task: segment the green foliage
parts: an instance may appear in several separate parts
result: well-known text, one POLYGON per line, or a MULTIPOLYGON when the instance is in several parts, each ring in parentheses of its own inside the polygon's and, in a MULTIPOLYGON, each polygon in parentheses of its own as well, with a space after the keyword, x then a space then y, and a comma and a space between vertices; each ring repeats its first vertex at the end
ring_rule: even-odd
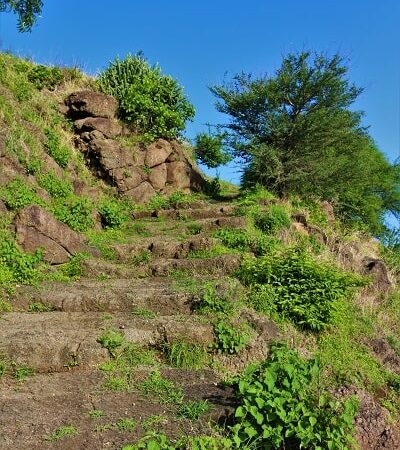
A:
POLYGON ((83 232, 89 230, 94 224, 94 220, 92 216, 93 210, 93 204, 89 199, 72 195, 69 198, 63 201, 56 201, 53 205, 53 212, 56 218, 68 225, 72 230, 83 232))
POLYGON ((299 327, 316 331, 323 329, 327 324, 331 323, 335 311, 338 306, 350 293, 352 288, 367 285, 367 280, 360 277, 343 272, 330 265, 316 262, 310 255, 303 251, 295 249, 290 249, 282 254, 275 254, 257 259, 253 258, 248 258, 243 261, 239 274, 240 279, 246 284, 253 286, 253 296, 255 292, 259 297, 252 303, 261 311, 272 308, 283 318, 292 322, 299 327), (266 305, 259 304, 263 298, 266 305), (263 286, 268 284, 269 288, 264 288, 263 286))
POLYGON ((54 305, 46 304, 41 303, 43 302, 33 302, 29 304, 28 308, 28 312, 34 312, 32 313, 41 312, 50 312, 55 310, 55 309, 54 305))
POLYGON ((210 410, 210 404, 205 400, 194 401, 192 400, 188 400, 178 407, 177 412, 177 418, 183 418, 191 420, 197 420, 207 412, 210 410))
POLYGON ((123 333, 115 329, 110 328, 106 331, 100 336, 97 338, 97 342, 101 344, 105 348, 109 351, 112 356, 116 355, 115 354, 115 350, 119 347, 121 347, 125 340, 123 333))
POLYGON ((94 418, 100 418, 104 416, 104 412, 102 410, 94 409, 88 412, 89 417, 94 418))
POLYGON ((0 12, 12 12, 16 14, 18 18, 18 30, 21 32, 31 31, 32 27, 36 23, 37 17, 41 12, 43 4, 42 0, 0 0, 0 12))
POLYGON ((60 427, 52 433, 46 438, 47 441, 54 442, 69 436, 74 436, 78 434, 78 432, 75 426, 69 425, 65 425, 67 426, 62 426, 60 427))
POLYGON ((120 229, 123 225, 128 219, 128 215, 127 206, 120 201, 116 199, 106 199, 101 202, 98 210, 101 217, 102 224, 105 228, 109 228, 120 229))
POLYGON ((144 250, 133 256, 131 258, 132 265, 139 266, 147 264, 151 261, 152 257, 152 252, 149 250, 144 250))
POLYGON ((137 385, 137 387, 143 394, 164 404, 181 404, 184 398, 183 391, 175 386, 174 383, 163 377, 158 370, 155 370, 150 373, 148 377, 137 385))
POLYGON ((236 354, 246 346, 251 339, 250 332, 249 328, 245 326, 241 325, 233 325, 229 323, 224 320, 219 320, 214 326, 214 330, 216 341, 214 347, 221 353, 232 354, 236 354))
POLYGON ((352 398, 342 402, 335 400, 326 392, 319 391, 317 384, 320 371, 319 361, 313 359, 308 361, 303 359, 294 351, 281 344, 271 345, 269 359, 263 363, 251 366, 240 378, 237 387, 240 403, 235 412, 235 424, 232 428, 233 438, 238 448, 244 443, 255 442, 256 448, 265 449, 298 448, 333 449, 352 449, 353 422, 358 407, 352 398))
POLYGON ((37 180, 39 185, 47 191, 53 198, 58 199, 65 199, 72 194, 73 190, 71 183, 67 180, 63 180, 58 177, 54 172, 46 172, 48 173, 41 174, 37 176, 37 180))
POLYGON ((231 161, 231 157, 229 153, 223 149, 223 135, 213 135, 205 133, 200 133, 196 136, 195 143, 195 151, 196 159, 202 164, 203 164, 209 168, 215 168, 219 166, 224 165, 231 161))
POLYGON ((199 344, 194 344, 183 342, 175 342, 163 345, 163 350, 166 356, 168 364, 174 367, 185 369, 202 369, 209 363, 209 357, 206 348, 199 344))
POLYGON ((4 200, 8 208, 13 210, 17 210, 25 207, 31 204, 36 204, 43 205, 43 202, 36 193, 35 189, 31 186, 26 183, 22 178, 16 177, 9 182, 0 190, 1 196, 4 200))
POLYGON ((157 315, 156 313, 152 311, 142 307, 134 306, 132 309, 132 314, 135 316, 141 317, 147 319, 154 319, 157 315))
POLYGON ((192 235, 196 235, 200 234, 203 228, 201 224, 196 223, 192 223, 187 225, 188 234, 192 235))
POLYGON ((71 156, 70 151, 67 147, 62 144, 58 134, 55 130, 48 128, 47 127, 44 131, 47 138, 47 142, 45 144, 45 148, 48 154, 56 161, 59 166, 63 168, 67 167, 69 161, 71 156))
POLYGON ((0 285, 13 283, 32 284, 40 279, 40 264, 42 260, 41 252, 38 250, 33 254, 28 254, 21 251, 17 246, 15 242, 7 232, 0 232, 0 285))
POLYGON ((266 233, 274 233, 282 229, 289 228, 292 222, 286 206, 282 205, 270 205, 267 211, 263 213, 257 214, 254 218, 254 223, 257 228, 266 233))
POLYGON ((152 433, 143 437, 135 444, 130 444, 125 446, 120 450, 177 450, 176 445, 171 442, 165 434, 152 433))
POLYGON ((172 139, 177 137, 185 127, 185 122, 192 119, 194 115, 194 109, 183 93, 182 87, 171 76, 162 75, 159 66, 150 66, 140 53, 133 56, 129 55, 123 60, 117 59, 110 63, 109 67, 99 75, 98 82, 102 91, 115 97, 119 103, 121 117, 134 126, 136 130, 151 140, 160 137, 172 139))
MULTIPOLYGON (((12 305, 7 301, 0 299, 0 315, 3 313, 10 312, 13 310, 12 305)), ((0 287, 1 285, 1 275, 0 277, 0 287)), ((1 267, 0 265, 0 269, 1 271, 1 267)))
POLYGON ((228 315, 232 315, 235 309, 233 304, 231 300, 225 296, 221 297, 217 292, 215 288, 214 283, 210 282, 205 284, 204 291, 201 296, 200 300, 193 305, 195 310, 205 314, 215 315, 216 314, 228 315))
POLYGON ((28 367, 19 367, 15 369, 13 373, 13 378, 18 382, 23 382, 29 377, 34 375, 34 371, 32 368, 28 367))
POLYGON ((36 88, 40 90, 44 88, 52 91, 60 84, 61 84, 64 78, 63 73, 61 69, 57 67, 51 67, 43 65, 35 65, 28 74, 28 80, 35 85, 36 88))
POLYGON ((304 198, 314 196, 333 202, 337 214, 349 221, 362 221, 374 232, 382 232, 384 212, 388 210, 398 214, 400 195, 399 186, 400 172, 399 164, 392 165, 377 148, 367 131, 361 124, 362 113, 353 111, 349 108, 362 91, 350 83, 346 77, 348 70, 344 60, 338 54, 331 57, 305 51, 286 56, 275 74, 255 78, 244 73, 235 76, 232 82, 210 88, 217 98, 217 109, 231 117, 229 123, 220 127, 227 131, 226 143, 231 146, 232 151, 246 163, 242 182, 246 186, 253 186, 259 183, 265 186, 279 196, 298 195, 304 198))
POLYGON ((197 199, 195 194, 187 194, 182 192, 178 190, 168 196, 160 194, 157 194, 152 197, 147 204, 147 209, 151 211, 152 210, 167 209, 173 208, 177 208, 183 205, 188 205, 197 199))

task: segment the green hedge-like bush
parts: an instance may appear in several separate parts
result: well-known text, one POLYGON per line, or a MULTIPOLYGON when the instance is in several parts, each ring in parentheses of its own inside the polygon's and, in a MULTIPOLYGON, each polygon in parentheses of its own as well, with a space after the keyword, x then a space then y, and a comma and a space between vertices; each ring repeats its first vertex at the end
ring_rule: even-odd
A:
POLYGON ((248 258, 244 260, 238 274, 240 279, 246 284, 251 286, 254 298, 250 296, 249 301, 255 309, 265 313, 265 308, 273 308, 272 313, 276 313, 283 318, 292 322, 299 327, 316 331, 320 330, 332 321, 336 309, 340 301, 346 298, 352 288, 366 285, 369 281, 364 278, 343 272, 330 265, 317 262, 310 255, 303 251, 292 249, 282 254, 275 254, 258 258, 248 258), (265 289, 266 284, 269 288, 265 289))
POLYGON ((123 60, 118 58, 111 62, 108 68, 99 75, 98 83, 102 91, 113 96, 118 100, 121 118, 129 123, 146 138, 150 140, 160 137, 172 139, 178 137, 185 127, 185 122, 194 118, 194 108, 185 96, 182 88, 174 78, 162 74, 158 66, 151 66, 139 52, 135 56, 129 55, 123 60))

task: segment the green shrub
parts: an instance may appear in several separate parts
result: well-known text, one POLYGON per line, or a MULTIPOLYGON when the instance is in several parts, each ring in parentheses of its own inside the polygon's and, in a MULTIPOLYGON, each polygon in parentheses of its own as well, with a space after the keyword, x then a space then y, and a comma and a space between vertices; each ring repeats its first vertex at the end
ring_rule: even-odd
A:
POLYGON ((102 225, 106 228, 113 228, 117 229, 121 228, 124 223, 128 220, 127 209, 125 205, 115 199, 106 199, 101 202, 99 209, 99 213, 101 217, 102 225))
POLYGON ((205 133, 200 133, 196 136, 195 143, 195 151, 196 159, 202 164, 203 164, 209 168, 215 168, 221 165, 224 165, 231 161, 231 157, 229 153, 223 149, 223 135, 213 135, 205 133))
POLYGON ((313 359, 308 361, 303 359, 294 351, 281 344, 271 345, 269 359, 260 364, 251 366, 238 380, 237 387, 240 404, 235 412, 235 424, 231 430, 235 443, 239 449, 244 444, 255 443, 255 448, 264 449, 299 448, 328 449, 352 449, 353 422, 358 406, 353 398, 342 402, 334 399, 326 392, 321 392, 317 385, 320 369, 318 361, 313 359))
POLYGON ((201 298, 194 306, 194 310, 207 314, 215 315, 213 314, 231 315, 234 311, 234 306, 231 300, 227 298, 220 296, 216 291, 214 284, 211 282, 205 284, 204 292, 202 293, 201 298))
POLYGON ((35 188, 27 184, 22 178, 16 177, 5 185, 0 191, 1 195, 9 209, 16 210, 32 204, 36 204, 43 205, 44 202, 40 198, 36 193, 35 188))
POLYGON ((58 85, 62 83, 64 77, 61 69, 57 67, 51 67, 43 65, 34 65, 28 73, 28 80, 33 83, 36 88, 40 90, 44 88, 50 90, 54 90, 58 85))
POLYGON ((53 212, 56 218, 66 224, 75 231, 83 232, 89 230, 94 224, 94 220, 92 216, 93 210, 93 204, 89 199, 72 195, 66 200, 62 201, 58 201, 53 204, 53 212))
MULTIPOLYGON (((269 285, 267 300, 269 308, 272 304, 272 295, 275 309, 281 317, 292 322, 299 327, 316 331, 320 330, 332 321, 333 314, 339 303, 347 297, 353 287, 364 286, 369 282, 364 278, 343 272, 330 265, 316 262, 311 256, 302 251, 290 249, 282 254, 275 254, 257 259, 253 258, 245 258, 237 276, 246 284, 253 286, 253 293, 258 291, 258 285, 269 285)), ((264 307, 260 305, 257 309, 262 311, 264 307)))
POLYGON ((194 115, 194 108, 183 94, 183 90, 176 80, 163 74, 158 66, 150 66, 140 53, 134 56, 129 55, 123 60, 117 59, 110 63, 109 67, 99 75, 98 82, 103 92, 113 95, 119 102, 120 113, 122 118, 133 125, 135 129, 149 139, 160 137, 167 138, 176 138, 185 127, 185 122, 192 119, 194 115))
POLYGON ((30 284, 36 282, 40 277, 40 273, 39 266, 42 260, 41 252, 38 250, 33 254, 28 254, 21 251, 17 246, 14 240, 5 232, 0 232, 0 284, 15 283, 30 284))
POLYGON ((54 172, 48 172, 37 176, 37 180, 40 186, 46 190, 53 198, 58 199, 64 199, 68 197, 72 194, 73 190, 71 183, 67 180, 63 180, 58 177, 54 172))
POLYGON ((273 233, 282 229, 290 227, 291 223, 291 219, 286 207, 282 205, 270 205, 267 212, 261 214, 257 214, 254 218, 254 222, 256 227, 262 231, 266 233, 273 233))
POLYGON ((56 161, 59 166, 63 168, 67 167, 69 161, 71 156, 70 151, 67 147, 62 144, 58 135, 57 132, 47 127, 44 131, 47 138, 47 142, 45 143, 45 147, 48 154, 56 161))
POLYGON ((115 350, 123 345, 125 341, 124 334, 116 329, 110 329, 106 331, 101 335, 97 338, 97 342, 101 344, 105 348, 109 351, 112 356, 116 355, 115 354, 115 350))
POLYGON ((249 331, 248 327, 242 326, 233 325, 223 320, 219 320, 214 326, 214 331, 216 339, 214 346, 220 353, 235 354, 244 348, 250 340, 251 337, 249 331))
POLYGON ((169 364, 174 367, 185 369, 200 369, 205 367, 209 361, 208 353, 205 347, 199 344, 191 344, 184 342, 173 342, 165 345, 163 349, 169 364))

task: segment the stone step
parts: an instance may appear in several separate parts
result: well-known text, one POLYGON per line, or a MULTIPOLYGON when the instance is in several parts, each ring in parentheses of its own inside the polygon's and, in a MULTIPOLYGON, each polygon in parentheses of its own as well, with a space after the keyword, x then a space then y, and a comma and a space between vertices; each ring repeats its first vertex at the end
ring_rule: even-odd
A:
POLYGON ((118 329, 124 334, 126 341, 142 345, 155 345, 166 341, 170 342, 177 340, 208 345, 213 341, 213 330, 211 325, 201 323, 200 319, 195 316, 164 316, 148 319, 121 313, 112 315, 101 313, 88 312, 84 313, 48 312, 39 314, 23 313, 8 313, 2 316, 2 327, 0 331, 0 354, 17 366, 25 366, 32 367, 35 371, 44 372, 67 370, 70 366, 91 367, 108 359, 108 351, 97 342, 98 337, 106 330, 111 328, 118 329))
POLYGON ((125 244, 115 244, 111 246, 118 261, 125 262, 134 262, 146 252, 151 252, 152 258, 171 258, 182 259, 188 257, 191 252, 212 250, 220 240, 210 237, 204 236, 195 236, 183 241, 164 236, 159 236, 155 238, 146 238, 142 239, 138 242, 125 244))
POLYGON ((131 312, 136 308, 144 309, 159 315, 190 314, 193 293, 177 292, 168 280, 152 278, 144 279, 126 279, 96 280, 82 280, 70 283, 54 282, 44 282, 39 287, 29 286, 19 287, 11 300, 13 310, 35 311, 44 305, 50 309, 67 312, 82 312, 89 311, 112 312, 131 312))
MULTIPOLYGON (((217 420, 232 412, 236 402, 232 389, 219 386, 217 377, 210 370, 198 371, 189 371, 177 369, 161 370, 163 377, 167 378, 183 389, 185 400, 207 400, 211 406, 211 412, 198 422, 189 422, 176 418, 176 406, 161 404, 142 395, 138 391, 124 392, 116 392, 108 391, 103 388, 104 378, 100 371, 88 372, 73 371, 54 374, 39 374, 19 384, 0 381, 0 450, 20 449, 41 450, 99 450, 103 449, 120 450, 124 445, 134 442, 145 433, 143 425, 148 418, 162 415, 165 419, 162 429, 172 436, 182 434, 182 426, 193 434, 204 432, 210 419, 217 420), (62 426, 74 426, 77 432, 76 436, 67 436, 60 440, 51 442, 45 439, 62 426), (134 430, 120 430, 105 426, 116 422, 122 418, 133 418, 137 424, 134 430), (104 414, 99 418, 90 417, 89 413, 94 410, 100 411, 104 414)), ((136 375, 144 379, 148 372, 143 370, 136 375)))
POLYGON ((132 214, 133 219, 161 218, 168 218, 177 220, 188 219, 199 219, 216 218, 222 216, 231 216, 235 214, 236 208, 230 204, 219 204, 215 205, 197 208, 188 208, 164 209, 149 211, 137 211, 132 214))

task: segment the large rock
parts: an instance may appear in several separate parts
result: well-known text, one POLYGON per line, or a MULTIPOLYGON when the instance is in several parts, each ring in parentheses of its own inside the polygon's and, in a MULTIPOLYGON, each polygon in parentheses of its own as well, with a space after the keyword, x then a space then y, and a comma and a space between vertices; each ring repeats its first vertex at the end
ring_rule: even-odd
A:
POLYGON ((98 92, 87 90, 80 91, 70 94, 65 101, 65 103, 69 108, 69 114, 73 117, 79 118, 90 117, 96 117, 113 118, 117 111, 118 105, 117 101, 114 97, 98 92))
POLYGON ((190 168, 186 162, 182 161, 175 161, 168 164, 167 173, 167 183, 177 189, 185 190, 186 189, 190 189, 191 183, 191 176, 190 178, 191 173, 190 168))
POLYGON ((76 120, 74 123, 75 129, 80 133, 88 131, 92 131, 96 130, 101 132, 106 138, 113 138, 121 134, 123 129, 121 125, 117 121, 108 118, 98 117, 87 117, 87 118, 76 120))
POLYGON ((147 167, 151 168, 160 164, 164 163, 173 151, 171 144, 169 142, 162 139, 158 139, 158 140, 151 144, 147 146, 146 150, 145 163, 147 167))
POLYGON ((138 203, 145 203, 149 201, 156 193, 156 192, 150 183, 146 181, 145 181, 135 188, 128 191, 125 194, 133 198, 133 200, 137 202, 138 203))
POLYGON ((40 247, 44 253, 44 260, 52 264, 60 264, 68 261, 70 256, 79 253, 88 252, 93 254, 93 249, 86 245, 83 237, 79 233, 72 230, 66 225, 58 220, 50 213, 40 206, 32 205, 21 210, 17 215, 14 221, 17 242, 26 252, 31 252, 40 247))
POLYGON ((155 190, 161 190, 165 187, 167 180, 167 164, 161 164, 151 169, 151 171, 149 175, 149 181, 155 190))
POLYGON ((362 273, 366 275, 372 275, 374 279, 374 287, 380 292, 387 292, 392 288, 392 284, 390 280, 387 268, 385 264, 382 260, 374 258, 368 257, 364 257, 361 262, 362 266, 362 273))

